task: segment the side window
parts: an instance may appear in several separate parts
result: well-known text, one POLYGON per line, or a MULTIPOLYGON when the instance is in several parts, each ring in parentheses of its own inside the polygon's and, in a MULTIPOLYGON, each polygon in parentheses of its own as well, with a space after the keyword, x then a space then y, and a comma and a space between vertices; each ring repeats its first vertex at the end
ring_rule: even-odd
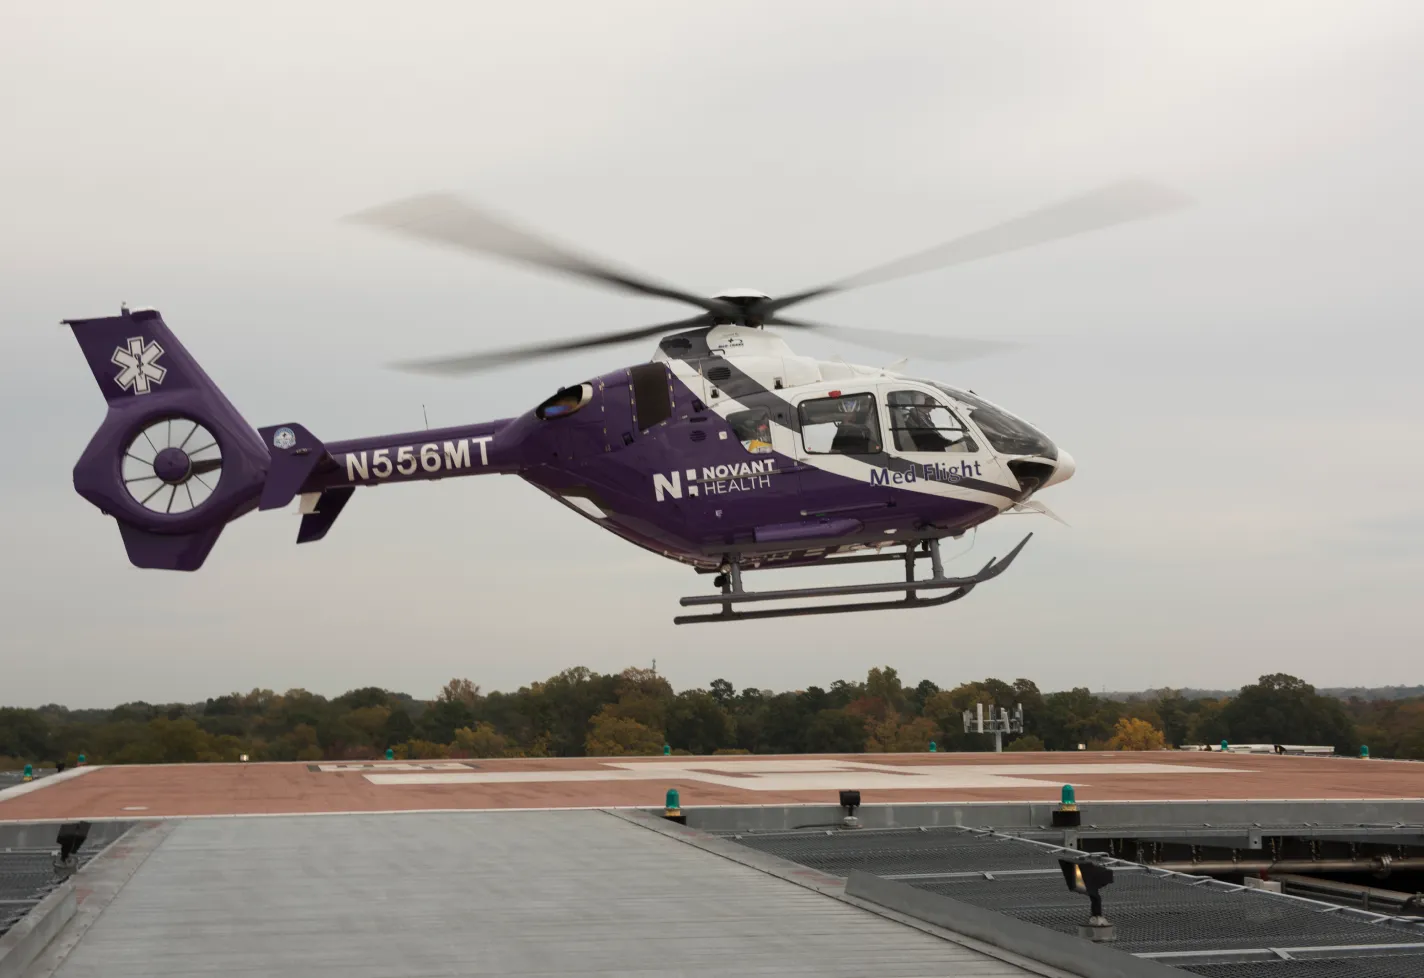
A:
POLYGON ((888 396, 888 407, 894 442, 897 452, 944 452, 967 453, 977 451, 977 446, 960 420, 944 405, 931 395, 923 392, 906 390, 891 392, 888 396))
POLYGON ((661 363, 643 363, 629 369, 633 398, 636 427, 645 431, 671 417, 671 390, 666 367, 661 363))
POLYGON ((759 408, 728 414, 727 419, 744 448, 749 452, 755 454, 772 453, 772 442, 769 411, 759 408))
POLYGON ((882 450, 877 407, 874 396, 868 392, 827 398, 807 400, 800 403, 798 410, 804 445, 808 454, 876 454, 882 450))

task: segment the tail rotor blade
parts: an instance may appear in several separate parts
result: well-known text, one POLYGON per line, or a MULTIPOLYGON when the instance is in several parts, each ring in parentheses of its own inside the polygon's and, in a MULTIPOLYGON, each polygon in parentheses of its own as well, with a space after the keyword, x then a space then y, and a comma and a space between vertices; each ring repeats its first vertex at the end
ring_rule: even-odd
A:
POLYGON ((1130 180, 1113 184, 995 226, 839 280, 762 304, 758 310, 768 316, 793 304, 828 295, 933 270, 951 267, 1183 208, 1191 199, 1175 191, 1146 181, 1130 180))
POLYGON ((578 277, 623 291, 681 301, 711 312, 736 313, 732 305, 667 286, 614 268, 610 263, 581 254, 510 225, 452 195, 436 193, 412 197, 350 215, 348 221, 464 250, 486 254, 578 277))

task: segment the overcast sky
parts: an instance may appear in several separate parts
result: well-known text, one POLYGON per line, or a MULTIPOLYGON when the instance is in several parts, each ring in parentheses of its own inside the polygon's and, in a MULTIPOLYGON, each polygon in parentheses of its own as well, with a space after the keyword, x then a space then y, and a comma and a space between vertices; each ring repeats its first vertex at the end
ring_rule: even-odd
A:
MULTIPOLYGON (((370 683, 429 697, 451 675, 507 690, 579 663, 604 671, 652 661, 680 689, 724 676, 740 687, 801 688, 893 664, 909 681, 1031 677, 1044 687, 1232 686, 1285 670, 1320 685, 1419 683, 1419 597, 1424 578, 1424 414, 1420 394, 1424 131, 1424 6, 1411 3, 654 2, 123 4, 0 6, 0 422, 1 704, 190 700, 256 686, 335 693, 370 683), (676 598, 707 586, 689 570, 625 544, 511 476, 359 491, 326 541, 297 548, 295 513, 253 513, 228 528, 202 571, 189 575, 132 569, 114 524, 73 493, 70 469, 104 415, 103 401, 62 318, 113 314, 121 304, 154 305, 254 426, 298 420, 326 440, 422 427, 475 421, 523 412, 561 385, 648 358, 651 342, 460 380, 399 375, 389 361, 659 322, 683 311, 340 224, 343 215, 413 193, 451 190, 620 262, 705 294, 733 285, 789 292, 976 229, 1128 175, 1152 178, 1193 196, 1191 211, 807 305, 806 316, 862 327, 1032 341, 1023 351, 963 364, 912 363, 913 372, 974 389, 1035 422, 1078 459, 1077 477, 1042 496, 1072 527, 1034 516, 1002 517, 951 549, 963 570, 1037 532, 1012 571, 951 608, 675 629, 676 598)), ((793 336, 798 350, 883 365, 898 356, 793 336)))

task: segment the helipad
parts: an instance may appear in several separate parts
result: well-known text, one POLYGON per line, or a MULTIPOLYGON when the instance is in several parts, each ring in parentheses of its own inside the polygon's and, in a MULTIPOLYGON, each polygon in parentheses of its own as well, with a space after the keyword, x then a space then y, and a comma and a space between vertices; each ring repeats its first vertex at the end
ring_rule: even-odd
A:
POLYGON ((1424 764, 1348 758, 1205 753, 1081 753, 780 756, 681 756, 646 758, 568 758, 316 763, 209 764, 95 767, 0 792, 0 822, 50 819, 197 816, 403 811, 655 807, 669 788, 677 788, 684 807, 827 803, 829 793, 845 788, 861 790, 865 804, 1056 801, 1062 784, 1073 783, 1083 801, 1320 800, 1325 799, 1424 799, 1424 764))

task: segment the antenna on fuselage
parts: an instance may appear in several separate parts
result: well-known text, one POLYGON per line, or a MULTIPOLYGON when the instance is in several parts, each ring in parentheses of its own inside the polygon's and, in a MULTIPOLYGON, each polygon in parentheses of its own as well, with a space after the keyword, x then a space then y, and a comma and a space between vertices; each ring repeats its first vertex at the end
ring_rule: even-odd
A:
POLYGON ((428 418, 428 413, 426 409, 426 405, 422 403, 422 411, 426 430, 430 429, 428 418))

